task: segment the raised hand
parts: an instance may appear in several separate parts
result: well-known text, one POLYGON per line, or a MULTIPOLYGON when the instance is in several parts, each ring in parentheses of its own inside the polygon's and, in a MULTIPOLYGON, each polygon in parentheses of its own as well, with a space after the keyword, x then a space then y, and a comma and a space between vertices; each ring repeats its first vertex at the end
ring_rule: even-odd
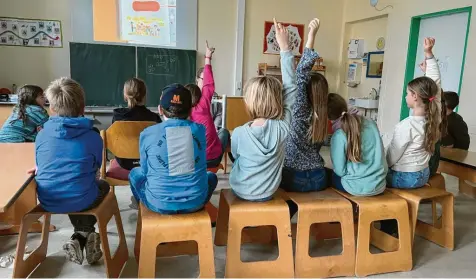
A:
POLYGON ((309 23, 309 30, 308 37, 306 45, 306 47, 312 49, 314 45, 314 41, 320 26, 320 20, 316 18, 309 23))
POLYGON ((284 27, 281 23, 277 23, 276 19, 274 17, 274 23, 276 31, 276 38, 281 51, 288 51, 290 50, 289 43, 289 38, 288 29, 284 27))
POLYGON ((428 37, 424 39, 424 49, 425 55, 428 59, 429 58, 433 57, 433 48, 436 42, 436 41, 434 38, 428 37))
POLYGON ((211 59, 215 51, 215 48, 214 47, 210 47, 208 41, 206 41, 206 56, 205 54, 206 58, 207 58, 211 59))

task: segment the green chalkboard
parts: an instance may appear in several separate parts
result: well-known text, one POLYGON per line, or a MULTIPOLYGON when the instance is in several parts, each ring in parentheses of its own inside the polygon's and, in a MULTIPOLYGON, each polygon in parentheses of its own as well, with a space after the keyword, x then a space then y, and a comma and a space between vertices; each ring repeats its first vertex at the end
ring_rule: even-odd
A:
POLYGON ((136 76, 136 49, 132 46, 104 45, 98 44, 70 43, 70 57, 71 77, 80 83, 84 88, 86 95, 86 106, 104 106, 117 107, 125 105, 123 98, 123 86, 125 81, 136 76))
POLYGON ((162 89, 169 84, 176 83, 186 84, 195 82, 196 64, 196 51, 192 50, 163 49, 157 48, 150 48, 138 47, 137 51, 138 65, 138 77, 145 81, 148 89, 147 102, 147 106, 156 107, 159 103, 162 89))

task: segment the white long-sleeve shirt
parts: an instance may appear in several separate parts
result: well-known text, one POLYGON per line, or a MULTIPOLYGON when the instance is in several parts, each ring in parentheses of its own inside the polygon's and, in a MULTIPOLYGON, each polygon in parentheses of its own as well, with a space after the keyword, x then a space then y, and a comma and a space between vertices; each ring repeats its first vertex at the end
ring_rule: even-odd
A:
MULTIPOLYGON (((413 116, 412 110, 409 117, 401 121, 396 127, 391 141, 387 151, 387 162, 389 167, 394 171, 407 172, 417 172, 427 168, 431 155, 425 148, 425 129, 426 121, 424 116, 413 116)), ((441 76, 439 66, 435 57, 426 61, 427 65, 426 76, 434 80, 438 86, 438 92, 434 101, 438 107, 438 118, 441 118, 441 76)), ((441 119, 437 121, 440 123, 441 119)))

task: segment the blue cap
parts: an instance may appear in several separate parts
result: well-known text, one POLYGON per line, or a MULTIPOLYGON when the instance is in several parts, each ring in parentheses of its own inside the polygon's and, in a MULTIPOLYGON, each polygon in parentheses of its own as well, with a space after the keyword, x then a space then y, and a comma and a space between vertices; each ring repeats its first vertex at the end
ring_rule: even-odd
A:
POLYGON ((191 92, 182 85, 180 84, 171 84, 163 89, 161 98, 160 105, 163 109, 168 110, 172 106, 178 107, 185 111, 192 109, 192 99, 191 92))

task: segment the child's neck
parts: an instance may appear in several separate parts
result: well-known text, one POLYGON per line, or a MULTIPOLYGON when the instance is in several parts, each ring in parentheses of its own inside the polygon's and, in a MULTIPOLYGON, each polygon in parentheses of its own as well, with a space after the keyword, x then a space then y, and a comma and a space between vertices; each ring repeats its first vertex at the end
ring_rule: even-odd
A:
POLYGON ((253 127, 261 127, 265 125, 266 119, 262 118, 258 118, 256 119, 252 122, 250 126, 253 127))
POLYGON ((415 106, 417 107, 413 108, 413 116, 424 116, 426 115, 424 107, 419 106, 415 106))

